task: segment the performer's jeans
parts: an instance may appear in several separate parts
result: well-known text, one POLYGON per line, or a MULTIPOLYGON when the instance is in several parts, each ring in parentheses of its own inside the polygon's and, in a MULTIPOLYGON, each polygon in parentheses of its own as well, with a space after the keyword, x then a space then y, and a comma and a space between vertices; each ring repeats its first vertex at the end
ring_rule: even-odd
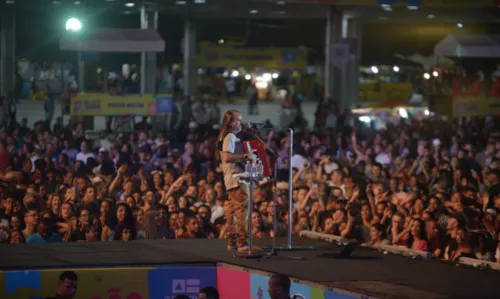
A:
POLYGON ((225 212, 226 213, 225 217, 227 226, 226 232, 228 237, 228 244, 231 246, 235 245, 236 242, 239 247, 245 245, 247 238, 247 228, 246 224, 248 220, 247 214, 248 200, 248 185, 240 184, 241 185, 237 188, 227 191, 229 203, 225 212))

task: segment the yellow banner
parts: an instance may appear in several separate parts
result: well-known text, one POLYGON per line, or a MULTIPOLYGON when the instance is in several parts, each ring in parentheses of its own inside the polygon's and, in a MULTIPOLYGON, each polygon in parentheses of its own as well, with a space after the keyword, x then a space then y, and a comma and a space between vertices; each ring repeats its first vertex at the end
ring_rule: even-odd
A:
POLYGON ((196 60, 197 67, 243 67, 250 68, 257 67, 277 69, 286 68, 303 68, 307 66, 307 51, 293 48, 247 48, 234 46, 212 45, 204 43, 200 45, 196 60))
MULTIPOLYGON (((112 298, 135 299, 149 299, 148 272, 151 268, 111 268, 109 269, 84 269, 74 270, 78 278, 76 293, 74 299, 107 299, 112 298)), ((12 271, 0 273, 0 297, 3 299, 40 299, 46 297, 53 296, 57 293, 59 276, 64 270, 43 270, 41 271, 12 271)))
POLYGON ((173 100, 172 96, 168 94, 160 95, 154 95, 150 94, 140 95, 111 96, 107 94, 95 93, 90 93, 86 94, 79 94, 71 98, 70 114, 80 116, 115 116, 119 115, 124 116, 129 115, 144 116, 165 115, 173 112, 173 100))
POLYGON ((500 98, 489 98, 482 96, 462 96, 458 97, 455 97, 452 102, 453 108, 453 116, 456 117, 479 116, 490 115, 500 115, 500 98))
POLYGON ((388 83, 383 82, 379 83, 360 83, 360 101, 377 102, 400 101, 408 101, 413 93, 413 85, 408 83, 388 83))
POLYGON ((384 4, 398 7, 399 6, 407 6, 430 7, 496 7, 499 5, 497 0, 300 0, 300 2, 307 3, 329 3, 339 5, 354 5, 379 6, 384 4))

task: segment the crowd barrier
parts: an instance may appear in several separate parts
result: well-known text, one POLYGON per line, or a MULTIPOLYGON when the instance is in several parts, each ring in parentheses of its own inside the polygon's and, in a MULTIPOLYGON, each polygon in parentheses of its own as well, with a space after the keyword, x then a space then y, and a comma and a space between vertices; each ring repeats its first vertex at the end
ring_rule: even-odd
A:
MULTIPOLYGON (((193 299, 197 298, 199 290, 206 286, 216 286, 220 293, 220 299, 269 299, 268 290, 268 283, 271 273, 248 269, 221 263, 214 267, 185 266, 181 267, 147 267, 125 268, 95 268, 73 269, 54 269, 0 272, 0 299, 41 299, 47 296, 54 296, 57 291, 59 274, 66 270, 73 270, 78 276, 77 294, 74 299, 171 299, 180 294, 185 294, 193 299)), ((331 288, 315 283, 293 279, 291 293, 299 299, 352 299, 356 298, 371 299, 375 298, 335 288, 331 288)))

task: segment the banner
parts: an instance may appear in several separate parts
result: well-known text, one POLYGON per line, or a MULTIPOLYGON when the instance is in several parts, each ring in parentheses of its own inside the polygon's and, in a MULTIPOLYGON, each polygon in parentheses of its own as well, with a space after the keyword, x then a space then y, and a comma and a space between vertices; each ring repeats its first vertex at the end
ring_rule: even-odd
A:
POLYGON ((379 82, 375 83, 360 83, 360 101, 379 102, 385 102, 392 101, 405 102, 407 103, 410 99, 413 93, 414 88, 412 84, 406 83, 394 83, 379 82))
MULTIPOLYGON (((75 299, 107 299, 111 298, 134 299, 150 299, 148 285, 148 270, 152 268, 110 268, 108 269, 79 269, 74 271, 78 277, 78 281, 75 299)), ((21 298, 32 299, 41 299, 48 296, 54 296, 57 292, 59 281, 59 276, 64 270, 58 270, 28 271, 12 271, 4 272, 3 282, 0 291, 0 298, 5 299, 17 299, 21 298)))
POLYGON ((453 108, 453 117, 481 116, 486 115, 500 115, 500 98, 489 98, 482 96, 460 96, 454 98, 452 102, 453 108))
POLYGON ((343 68, 349 61, 349 44, 345 43, 338 43, 331 46, 331 56, 332 58, 331 63, 337 67, 339 68, 343 68))
POLYGON ((217 288, 219 292, 221 299, 242 298, 249 298, 250 290, 250 275, 248 272, 235 270, 223 267, 217 267, 217 288))
POLYGON ((182 294, 190 296, 192 298, 197 298, 200 290, 204 287, 209 286, 216 287, 217 283, 217 269, 214 267, 188 267, 182 268, 173 267, 171 268, 161 268, 148 271, 149 291, 150 298, 170 299, 182 294))
POLYGON ((173 100, 172 96, 168 94, 160 95, 144 94, 146 95, 134 95, 112 96, 100 93, 89 93, 87 94, 79 94, 71 98, 71 115, 80 116, 146 116, 165 115, 173 112, 173 100))
POLYGON ((245 67, 249 68, 258 67, 274 69, 289 68, 305 68, 307 65, 307 51, 293 48, 248 48, 233 46, 212 45, 204 43, 200 45, 196 58, 196 63, 197 67, 222 67, 226 68, 233 67, 245 67))

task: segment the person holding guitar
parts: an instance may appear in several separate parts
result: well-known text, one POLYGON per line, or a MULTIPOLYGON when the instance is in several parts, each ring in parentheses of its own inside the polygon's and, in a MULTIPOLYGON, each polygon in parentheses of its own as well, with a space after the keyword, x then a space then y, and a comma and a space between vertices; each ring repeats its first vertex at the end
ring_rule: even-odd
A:
POLYGON ((245 163, 248 159, 253 162, 257 159, 256 155, 252 153, 245 154, 245 152, 242 141, 238 135, 242 130, 242 114, 236 110, 229 110, 225 112, 218 137, 217 146, 224 178, 224 183, 227 191, 229 203, 225 211, 226 229, 226 234, 228 237, 228 251, 236 250, 239 252, 246 252, 248 249, 247 238, 247 234, 245 225, 246 211, 245 205, 247 204, 249 191, 248 185, 241 183, 236 175, 245 172, 245 163), (236 225, 234 225, 234 219, 236 215, 236 225))

